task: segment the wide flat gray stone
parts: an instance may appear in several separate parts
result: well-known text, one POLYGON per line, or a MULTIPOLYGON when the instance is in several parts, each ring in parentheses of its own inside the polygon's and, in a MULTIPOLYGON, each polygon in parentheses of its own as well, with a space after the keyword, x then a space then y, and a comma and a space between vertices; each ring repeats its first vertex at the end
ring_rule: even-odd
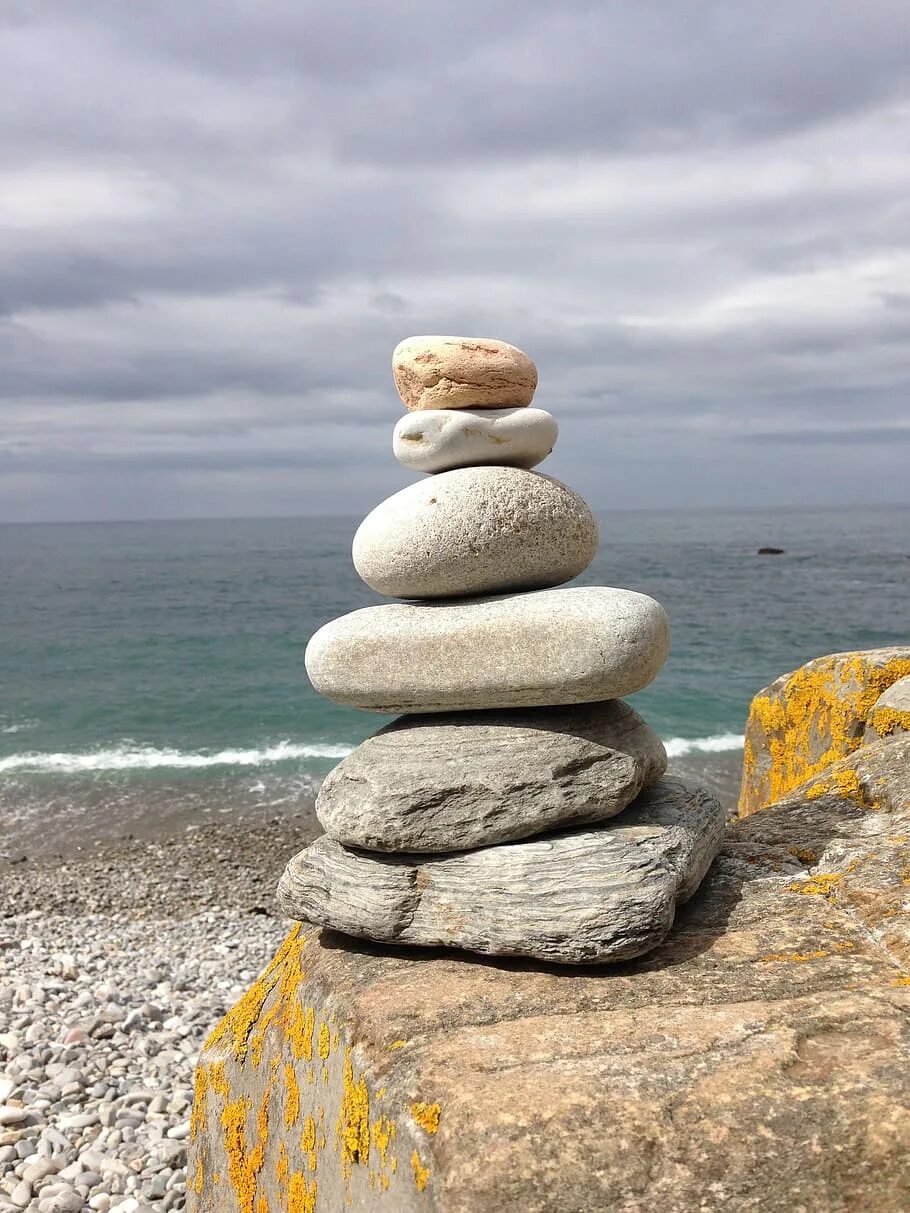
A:
POLYGON ((544 460, 554 447, 558 434, 557 424, 551 414, 541 409, 529 407, 515 407, 503 409, 445 409, 423 410, 405 414, 396 424, 393 435, 393 451, 398 461, 408 468, 425 473, 436 473, 462 467, 486 465, 512 466, 530 469, 544 460))
POLYGON ((290 861, 279 884, 278 902, 288 916, 377 941, 402 944, 450 946, 484 954, 522 956, 564 964, 600 963, 637 957, 659 944, 672 927, 676 906, 694 893, 722 843, 725 810, 709 792, 666 777, 644 793, 621 815, 604 824, 476 850, 426 858, 374 854, 348 849, 324 835, 290 861))
POLYGON ((641 791, 665 772, 667 760, 663 744, 651 728, 625 703, 615 700, 590 705, 403 717, 361 744, 327 776, 316 799, 316 813, 328 836, 345 845, 380 851, 440 852, 474 848, 528 837, 561 828, 603 821, 622 811, 641 791))
POLYGON ((521 468, 495 466, 459 468, 413 484, 384 500, 362 522, 353 539, 353 563, 360 577, 380 594, 399 598, 430 599, 506 592, 559 585, 578 575, 589 565, 598 548, 598 526, 589 506, 576 492, 552 478, 521 468))
POLYGON ((315 689, 333 701, 375 711, 397 713, 545 706, 623 698, 651 683, 666 660, 669 647, 669 623, 661 605, 643 593, 604 587, 569 587, 456 603, 388 604, 364 608, 331 621, 313 635, 306 650, 306 669, 315 689))

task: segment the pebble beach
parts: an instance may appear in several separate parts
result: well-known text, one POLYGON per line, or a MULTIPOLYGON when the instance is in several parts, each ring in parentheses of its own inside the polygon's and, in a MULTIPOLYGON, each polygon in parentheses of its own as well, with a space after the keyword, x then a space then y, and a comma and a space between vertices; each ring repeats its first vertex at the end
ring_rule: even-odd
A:
POLYGON ((266 963, 289 927, 274 909, 273 893, 288 853, 312 840, 318 828, 313 815, 306 813, 247 824, 205 826, 171 838, 125 839, 63 855, 31 857, 3 867, 0 891, 0 1213, 75 1213, 88 1209, 106 1213, 143 1213, 184 1209, 186 1200, 186 1153, 195 1061, 205 1037, 266 963))

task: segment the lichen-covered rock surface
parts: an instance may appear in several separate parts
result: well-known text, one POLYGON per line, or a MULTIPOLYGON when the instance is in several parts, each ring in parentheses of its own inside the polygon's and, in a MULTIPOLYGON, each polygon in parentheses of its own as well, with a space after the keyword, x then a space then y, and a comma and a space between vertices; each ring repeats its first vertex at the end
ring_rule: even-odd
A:
POLYGON ((892 718, 874 712, 884 691, 910 674, 910 646, 834 654, 813 660, 792 673, 781 676, 753 699, 746 731, 743 777, 739 808, 742 817, 785 798, 862 746, 867 725, 881 724, 880 734, 892 718))
POLYGON ((190 1156, 191 1208, 209 1213, 336 1213, 347 1208, 405 1213, 565 1213, 732 1210, 754 1213, 898 1213, 910 1207, 910 738, 869 745, 852 760, 879 782, 879 811, 870 811, 835 790, 772 807, 734 825, 709 875, 664 943, 646 958, 609 969, 566 970, 511 961, 465 963, 453 954, 355 944, 338 935, 297 927, 265 976, 217 1028, 200 1061, 190 1156))

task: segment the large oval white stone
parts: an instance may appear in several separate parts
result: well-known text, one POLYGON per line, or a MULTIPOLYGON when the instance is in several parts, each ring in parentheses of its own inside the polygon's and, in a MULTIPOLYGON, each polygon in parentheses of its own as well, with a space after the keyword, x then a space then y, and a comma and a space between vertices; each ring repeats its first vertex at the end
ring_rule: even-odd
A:
POLYGON ((627 590, 602 587, 569 587, 460 603, 386 604, 360 609, 330 622, 314 634, 306 650, 306 669, 316 690, 335 702, 375 711, 394 713, 555 705, 621 698, 651 683, 666 660, 669 647, 669 624, 662 606, 649 596, 627 590))
POLYGON ((586 503, 577 493, 554 479, 523 469, 507 467, 474 467, 454 470, 411 485, 385 500, 368 515, 355 534, 352 551, 354 566, 364 581, 379 593, 393 597, 427 599, 473 595, 559 585, 584 571, 597 552, 598 524, 586 503))
POLYGON ((483 465, 511 466, 529 469, 542 462, 553 449, 558 435, 557 423, 545 409, 529 408, 420 410, 405 414, 394 427, 393 452, 401 464, 419 472, 436 473, 458 468, 483 465))
POLYGON ((405 339, 394 349, 392 362, 393 374, 399 394, 408 409, 499 408, 530 405, 537 385, 537 370, 529 356, 515 346, 495 339, 431 335, 422 335, 405 339))

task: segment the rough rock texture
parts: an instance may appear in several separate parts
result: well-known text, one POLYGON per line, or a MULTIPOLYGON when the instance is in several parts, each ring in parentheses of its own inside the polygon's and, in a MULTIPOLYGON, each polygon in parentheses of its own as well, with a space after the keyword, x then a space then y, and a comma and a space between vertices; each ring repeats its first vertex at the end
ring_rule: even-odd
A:
POLYGON ((616 700, 591 705, 403 717, 361 744, 326 777, 317 798, 317 814, 327 834, 344 845, 382 851, 442 852, 473 848, 527 837, 554 829, 602 821, 622 811, 641 791, 665 773, 667 758, 659 737, 630 707, 616 700))
POLYGON ((432 335, 412 337, 404 340, 394 349, 392 364, 395 383, 402 400, 408 409, 500 408, 530 405, 537 385, 537 370, 532 360, 517 347, 495 339, 432 335))
POLYGON ((558 481, 525 469, 498 466, 460 468, 410 485, 379 504, 362 522, 353 540, 353 563, 360 577, 379 593, 391 597, 430 599, 513 591, 559 585, 582 573, 597 552, 598 530, 596 520, 582 497, 558 481))
POLYGON ((903 1213, 910 1205, 910 944, 906 906, 910 891, 910 741, 895 739, 864 748, 863 761, 889 764, 881 810, 869 813, 836 793, 771 808, 734 824, 712 869, 662 945, 643 959, 610 968, 568 970, 509 961, 464 962, 452 954, 356 944, 342 936, 310 929, 293 935, 269 972, 223 1022, 202 1056, 188 1174, 196 1208, 211 1213, 287 1210, 292 1190, 309 1213, 334 1213, 344 1208, 445 1213, 633 1213, 735 1210, 739 1213, 903 1213))
POLYGON ((690 898, 722 843, 725 815, 722 807, 708 792, 675 779, 663 779, 646 791, 620 816, 601 825, 546 835, 528 840, 439 856, 382 855, 346 849, 324 835, 291 860, 279 884, 278 903, 288 916, 328 926, 348 934, 385 942, 453 946, 490 955, 524 956, 564 964, 602 963, 637 956, 658 945, 672 926, 676 905, 690 898))
POLYGON ((557 423, 549 413, 540 408, 518 408, 474 410, 423 410, 406 414, 396 424, 393 435, 393 452, 401 464, 414 470, 426 473, 436 473, 460 467, 492 465, 532 468, 544 460, 554 447, 558 433, 557 423))
POLYGON ((363 608, 332 621, 315 633, 306 650, 306 668, 314 688, 331 700, 365 709, 393 713, 543 706, 621 698, 645 687, 661 669, 669 649, 669 630, 666 614, 656 600, 631 591, 601 587, 572 587, 452 604, 390 604, 363 608))
POLYGON ((865 728, 882 693, 898 680, 910 675, 910 647, 842 653, 815 659, 794 672, 780 677, 753 700, 746 730, 740 812, 743 816, 780 800, 862 744, 865 728))
POLYGON ((910 734, 910 675, 893 683, 876 701, 868 715, 864 738, 866 742, 877 740, 882 737, 910 734))

